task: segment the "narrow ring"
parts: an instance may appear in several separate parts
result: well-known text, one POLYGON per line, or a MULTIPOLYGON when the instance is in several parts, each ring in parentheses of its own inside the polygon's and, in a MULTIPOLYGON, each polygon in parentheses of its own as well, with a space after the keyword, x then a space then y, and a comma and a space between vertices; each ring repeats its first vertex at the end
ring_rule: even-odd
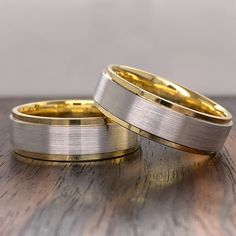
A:
POLYGON ((153 74, 132 67, 116 65, 109 65, 103 72, 94 97, 95 104, 99 110, 112 120, 136 133, 153 140, 174 148, 190 152, 204 154, 212 154, 222 149, 233 123, 231 113, 218 104, 204 96, 153 74))
POLYGON ((20 155, 40 160, 57 161, 86 161, 106 159, 122 156, 133 152, 138 149, 139 144, 138 135, 118 125, 107 118, 95 107, 92 100, 56 100, 52 101, 45 101, 26 104, 13 108, 12 113, 10 116, 12 122, 11 137, 11 141, 15 152, 20 155))

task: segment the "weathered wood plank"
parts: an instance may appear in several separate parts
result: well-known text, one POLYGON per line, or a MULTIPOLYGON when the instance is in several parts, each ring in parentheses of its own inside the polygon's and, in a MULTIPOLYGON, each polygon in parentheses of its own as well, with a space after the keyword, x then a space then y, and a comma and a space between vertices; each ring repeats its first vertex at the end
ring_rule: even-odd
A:
MULTIPOLYGON (((201 235, 236 235, 236 128, 234 127, 223 151, 214 158, 210 158, 181 152, 163 146, 142 138, 141 151, 127 157, 109 161, 86 163, 75 165, 63 165, 59 166, 45 165, 36 161, 21 162, 13 158, 11 146, 9 142, 9 123, 8 114, 11 107, 26 101, 22 99, 1 99, 0 106, 0 235, 85 235, 201 235)), ((236 98, 217 98, 224 105, 236 116, 236 98)))

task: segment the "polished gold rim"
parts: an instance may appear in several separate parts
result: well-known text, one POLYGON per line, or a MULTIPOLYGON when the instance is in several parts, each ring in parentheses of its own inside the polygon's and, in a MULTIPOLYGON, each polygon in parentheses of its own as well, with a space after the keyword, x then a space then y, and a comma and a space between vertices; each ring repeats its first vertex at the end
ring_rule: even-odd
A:
POLYGON ((216 152, 201 150, 192 148, 173 142, 167 140, 152 134, 144 130, 138 128, 120 119, 109 112, 97 103, 95 101, 95 103, 97 107, 102 113, 110 118, 115 122, 124 127, 136 133, 153 141, 159 142, 160 143, 166 146, 177 149, 183 151, 197 154, 206 155, 215 155, 216 152))
POLYGON ((155 75, 145 71, 138 69, 126 66, 116 65, 111 65, 104 71, 104 75, 108 78, 119 84, 131 92, 152 102, 157 103, 173 110, 179 112, 188 116, 197 118, 211 122, 223 124, 232 120, 232 116, 225 108, 204 96, 191 90, 177 84, 155 75))
POLYGON ((88 125, 103 125, 107 123, 107 122, 111 123, 111 121, 107 118, 94 106, 94 102, 91 100, 53 100, 49 101, 45 101, 30 103, 15 107, 12 111, 12 116, 17 119, 22 121, 40 124, 59 125, 81 125, 79 126, 88 125))
POLYGON ((16 149, 13 151, 17 154, 21 156, 37 160, 46 161, 65 162, 79 162, 96 161, 101 160, 112 159, 118 157, 119 157, 130 154, 138 150, 139 149, 139 145, 136 146, 129 149, 117 151, 106 153, 91 154, 79 155, 65 155, 45 154, 32 152, 16 149))
POLYGON ((124 155, 116 156, 112 158, 102 159, 98 159, 87 161, 89 160, 81 161, 59 161, 44 159, 45 160, 33 158, 26 156, 25 156, 18 154, 15 152, 12 153, 14 158, 19 161, 27 164, 53 166, 63 166, 68 165, 66 166, 83 165, 91 165, 91 161, 92 162, 97 165, 106 164, 107 164, 107 161, 110 161, 112 163, 117 164, 115 163, 120 164, 124 162, 128 162, 133 160, 137 158, 140 155, 141 151, 140 147, 138 147, 135 151, 128 153, 124 155))

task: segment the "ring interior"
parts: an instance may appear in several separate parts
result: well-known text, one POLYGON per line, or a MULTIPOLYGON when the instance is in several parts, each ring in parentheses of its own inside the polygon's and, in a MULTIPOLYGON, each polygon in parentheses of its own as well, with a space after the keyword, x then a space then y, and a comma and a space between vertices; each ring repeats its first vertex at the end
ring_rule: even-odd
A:
POLYGON ((126 67, 113 66, 112 71, 123 79, 141 89, 151 93, 159 97, 169 101, 174 104, 177 104, 186 107, 195 111, 210 115, 215 117, 222 118, 229 118, 229 114, 223 107, 209 99, 181 86, 180 86, 165 79, 148 73, 137 69, 131 68, 126 69, 126 67))
POLYGON ((24 105, 18 108, 18 112, 22 113, 26 115, 41 117, 63 118, 80 118, 103 117, 104 115, 97 109, 93 103, 93 101, 78 100, 68 100, 64 101, 54 101, 34 103, 30 104, 24 105))

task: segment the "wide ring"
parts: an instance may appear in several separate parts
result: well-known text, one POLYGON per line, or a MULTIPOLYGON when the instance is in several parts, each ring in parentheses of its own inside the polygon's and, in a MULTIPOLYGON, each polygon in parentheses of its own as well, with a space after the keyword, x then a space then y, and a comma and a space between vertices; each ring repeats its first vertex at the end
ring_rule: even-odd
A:
POLYGON ((103 72, 94 97, 95 104, 102 113, 119 124, 143 136, 171 147, 178 149, 195 153, 206 154, 214 153, 220 150, 224 144, 231 128, 233 124, 231 114, 224 108, 218 104, 202 95, 150 73, 131 67, 116 65, 110 65, 103 72))
POLYGON ((20 155, 41 160, 60 161, 88 161, 112 158, 128 154, 137 150, 139 144, 138 135, 120 126, 104 116, 94 105, 93 101, 89 100, 59 100, 55 101, 46 101, 26 104, 13 108, 12 113, 10 117, 12 121, 11 137, 11 141, 15 152, 20 155))

